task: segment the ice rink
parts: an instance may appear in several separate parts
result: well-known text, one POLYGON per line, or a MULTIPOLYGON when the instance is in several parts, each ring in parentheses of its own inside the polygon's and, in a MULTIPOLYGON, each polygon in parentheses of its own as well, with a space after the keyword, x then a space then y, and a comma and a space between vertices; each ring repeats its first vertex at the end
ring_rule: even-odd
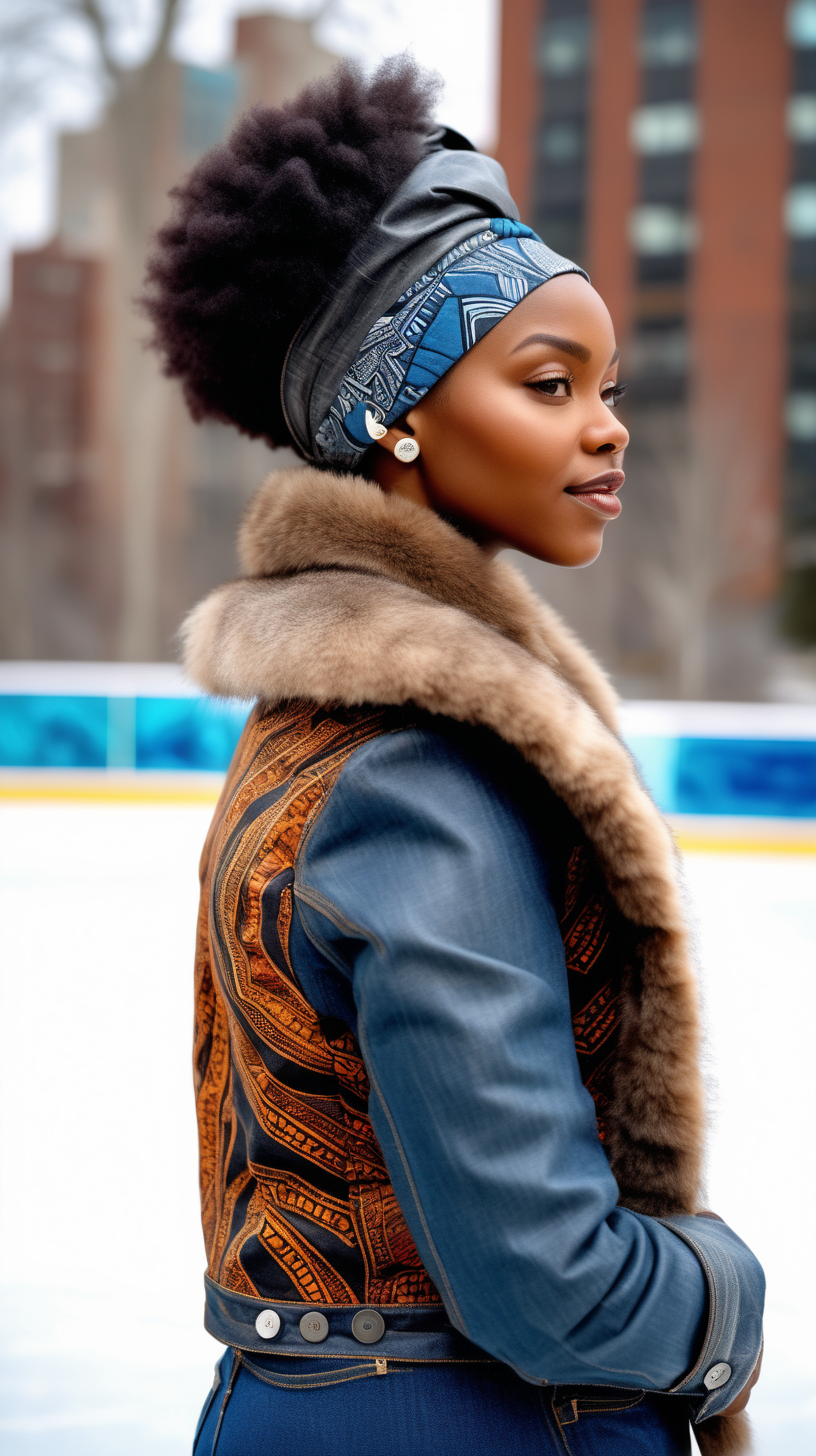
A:
MULTIPOLYGON (((208 802, 127 802, 0 799, 0 1111, 3 1386, 0 1441, 5 1456, 185 1456, 219 1348, 201 1329, 203 1252, 199 1228, 190 1061, 193 939, 197 899, 197 859, 212 810, 208 802)), ((816 1025, 816 854, 784 841, 770 852, 688 852, 685 864, 703 974, 713 1118, 708 1200, 755 1248, 767 1270, 769 1291, 763 1378, 751 1402, 760 1456, 811 1456, 816 1449, 816 1262, 813 1251, 813 1052, 809 1038, 816 1025)))

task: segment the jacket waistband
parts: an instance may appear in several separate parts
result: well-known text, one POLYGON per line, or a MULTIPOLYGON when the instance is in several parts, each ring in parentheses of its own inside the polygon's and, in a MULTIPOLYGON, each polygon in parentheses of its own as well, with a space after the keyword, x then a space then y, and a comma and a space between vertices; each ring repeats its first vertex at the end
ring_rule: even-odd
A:
POLYGON ((228 1346, 258 1354, 318 1357, 338 1357, 367 1360, 378 1358, 426 1362, 495 1363, 494 1359, 453 1329, 442 1306, 392 1305, 348 1306, 309 1304, 300 1302, 266 1301, 226 1290, 205 1275, 205 1328, 214 1338, 228 1346), (307 1339, 300 1327, 305 1315, 322 1316, 325 1326, 316 1320, 318 1339, 307 1339), (379 1322, 366 1317, 376 1313, 384 1327, 378 1338, 379 1322), (359 1333, 353 1333, 355 1319, 359 1333))

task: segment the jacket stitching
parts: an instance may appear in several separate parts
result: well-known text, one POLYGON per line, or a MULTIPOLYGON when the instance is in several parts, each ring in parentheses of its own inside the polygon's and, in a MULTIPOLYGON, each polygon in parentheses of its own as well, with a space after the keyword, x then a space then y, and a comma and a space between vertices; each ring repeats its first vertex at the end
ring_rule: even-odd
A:
POLYGON ((402 1164, 429 1247, 452 1307, 455 1313, 460 1331, 467 1336, 468 1331, 446 1272, 436 1248, 402 1144, 387 1103, 383 1096, 374 1068, 363 1024, 358 1022, 359 1041, 370 1080, 388 1122, 396 1148, 402 1164))
POLYGON ((317 910, 333 923, 337 928, 347 934, 351 934, 368 941, 376 947, 380 954, 385 954, 384 944, 374 932, 350 920, 328 899, 319 892, 298 882, 296 876, 295 883, 295 893, 297 897, 317 910))
POLYGON ((716 1282, 709 1262, 703 1250, 687 1232, 676 1227, 667 1219, 661 1218, 657 1220, 682 1239, 697 1257, 705 1273, 709 1297, 709 1316, 705 1335, 696 1361, 691 1370, 674 1386, 669 1389, 668 1394, 684 1392, 700 1371, 707 1358, 707 1353, 714 1328, 718 1311, 716 1282))

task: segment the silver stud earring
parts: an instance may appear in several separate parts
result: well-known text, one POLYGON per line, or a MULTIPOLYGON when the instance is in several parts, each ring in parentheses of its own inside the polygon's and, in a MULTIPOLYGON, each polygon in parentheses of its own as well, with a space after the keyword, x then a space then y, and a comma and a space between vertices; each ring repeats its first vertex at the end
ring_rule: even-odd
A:
POLYGON ((420 447, 418 443, 415 439, 407 437, 400 440, 395 447, 394 451, 395 457, 403 463, 407 464, 412 462, 420 455, 420 447))
POLYGON ((370 410, 365 410, 365 424, 367 432, 373 440, 381 440, 387 433, 387 428, 381 421, 374 416, 370 410))

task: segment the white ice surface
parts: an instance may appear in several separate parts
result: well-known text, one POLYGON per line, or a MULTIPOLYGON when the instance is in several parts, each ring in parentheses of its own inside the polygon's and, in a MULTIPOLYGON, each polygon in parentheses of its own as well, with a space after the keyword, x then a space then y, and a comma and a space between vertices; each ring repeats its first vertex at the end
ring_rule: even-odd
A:
MULTIPOLYGON (((0 1291, 3 1300, 0 1446, 5 1456, 185 1456, 219 1348, 201 1329, 203 1247, 199 1230, 190 1059, 193 942, 197 896, 196 865, 210 815, 209 807, 0 802, 0 1291)), ((687 878, 698 925, 710 1043, 709 1071, 717 1080, 708 1199, 754 1247, 766 1266, 769 1288, 764 1374, 751 1403, 760 1456, 811 1456, 816 1449, 816 1267, 813 1254, 813 1031, 816 1015, 816 855, 688 855, 687 878)))

